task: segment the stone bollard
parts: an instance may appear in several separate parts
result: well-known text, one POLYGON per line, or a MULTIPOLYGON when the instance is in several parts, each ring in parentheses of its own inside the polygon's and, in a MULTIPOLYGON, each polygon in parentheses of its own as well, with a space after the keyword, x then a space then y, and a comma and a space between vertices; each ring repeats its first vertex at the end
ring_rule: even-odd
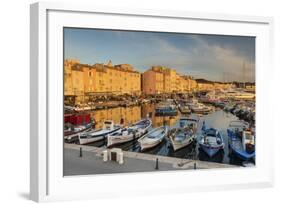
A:
POLYGON ((82 157, 82 147, 80 147, 80 153, 79 157, 82 157))
POLYGON ((159 165, 158 158, 156 158, 156 164, 155 169, 158 170, 159 169, 159 165))
POLYGON ((104 162, 108 161, 108 152, 109 151, 105 150, 103 152, 103 160, 104 162))
POLYGON ((119 155, 119 164, 123 164, 124 162, 124 158, 123 160, 124 156, 122 151, 119 155))

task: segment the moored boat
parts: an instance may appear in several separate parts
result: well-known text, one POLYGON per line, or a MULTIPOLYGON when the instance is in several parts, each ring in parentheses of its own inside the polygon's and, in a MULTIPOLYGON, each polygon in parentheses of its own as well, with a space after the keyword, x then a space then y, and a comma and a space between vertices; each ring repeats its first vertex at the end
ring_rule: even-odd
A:
POLYGON ((205 126, 205 122, 203 122, 202 133, 198 141, 198 143, 201 149, 210 157, 212 157, 221 150, 225 149, 224 148, 224 144, 223 139, 220 133, 217 129, 213 128, 210 128, 206 129, 205 126))
POLYGON ((190 114, 191 112, 191 110, 190 110, 188 105, 180 104, 179 105, 179 109, 182 114, 190 114))
POLYGON ((113 121, 111 120, 105 120, 103 124, 103 128, 101 129, 96 130, 92 130, 87 132, 80 133, 78 137, 79 137, 79 143, 82 144, 86 144, 90 143, 104 139, 110 134, 112 134, 119 131, 121 128, 121 126, 119 125, 115 125, 113 121))
POLYGON ((88 131, 92 128, 93 124, 93 122, 92 122, 89 114, 65 114, 64 117, 64 138, 67 142, 71 142, 75 139, 77 139, 79 133, 83 132, 88 131))
POLYGON ((230 123, 229 127, 227 130, 229 142, 229 146, 232 153, 241 159, 247 161, 255 157, 255 137, 252 131, 246 126, 242 124, 242 126, 238 127, 238 125, 233 126, 233 123, 230 123))
POLYGON ((174 102, 174 100, 170 99, 168 99, 164 102, 162 102, 157 105, 155 109, 155 115, 160 116, 173 116, 177 115, 177 107, 174 102))
POLYGON ((172 116, 177 115, 177 108, 174 106, 168 105, 166 106, 160 106, 155 109, 155 115, 161 115, 159 116, 165 115, 172 116))
POLYGON ((200 103, 196 103, 196 104, 191 105, 191 108, 192 112, 200 114, 207 114, 212 111, 212 108, 208 106, 204 106, 206 105, 200 103))
POLYGON ((139 145, 140 143, 141 151, 142 151, 156 146, 162 142, 165 137, 166 137, 168 133, 168 129, 167 126, 161 126, 163 127, 159 127, 152 130, 145 135, 138 139, 139 145))
POLYGON ((175 151, 176 151, 189 145, 195 140, 196 136, 197 129, 198 125, 198 120, 193 118, 181 118, 180 121, 180 126, 181 127, 172 129, 170 133, 171 133, 169 138, 170 138, 171 143, 174 150, 175 151))
POLYGON ((137 122, 132 125, 120 130, 119 131, 112 134, 108 135, 107 140, 107 147, 109 147, 113 145, 124 143, 138 138, 145 134, 151 126, 152 125, 152 121, 149 119, 143 119, 137 122))

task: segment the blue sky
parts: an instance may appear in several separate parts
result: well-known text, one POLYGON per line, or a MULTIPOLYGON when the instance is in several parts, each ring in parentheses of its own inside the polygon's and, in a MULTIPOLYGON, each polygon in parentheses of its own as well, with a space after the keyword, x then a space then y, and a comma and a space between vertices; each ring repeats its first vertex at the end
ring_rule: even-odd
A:
POLYGON ((222 81, 255 81, 255 37, 208 35, 187 34, 171 33, 145 32, 87 29, 65 28, 64 33, 64 57, 79 59, 81 63, 89 64, 102 63, 107 63, 110 59, 113 64, 129 63, 137 70, 142 72, 148 69, 153 65, 158 65, 167 66, 176 69, 178 73, 191 75, 197 78, 204 78, 209 80, 222 81), (242 68, 244 63, 245 69, 242 68))

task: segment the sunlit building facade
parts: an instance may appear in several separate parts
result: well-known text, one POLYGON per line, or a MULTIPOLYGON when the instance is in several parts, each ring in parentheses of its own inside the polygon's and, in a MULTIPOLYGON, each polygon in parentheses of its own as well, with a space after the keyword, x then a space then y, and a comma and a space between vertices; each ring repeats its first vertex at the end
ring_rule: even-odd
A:
POLYGON ((153 94, 170 93, 192 92, 197 86, 196 82, 192 77, 178 74, 175 69, 167 68, 169 67, 157 66, 152 66, 150 70, 145 71, 142 76, 142 92, 145 94, 153 94))
POLYGON ((107 64, 96 64, 92 65, 82 64, 78 61, 74 60, 65 60, 64 67, 64 82, 65 80, 64 87, 65 95, 87 95, 95 93, 108 94, 130 94, 139 95, 141 92, 141 74, 137 71, 129 64, 112 65, 111 61, 107 64))

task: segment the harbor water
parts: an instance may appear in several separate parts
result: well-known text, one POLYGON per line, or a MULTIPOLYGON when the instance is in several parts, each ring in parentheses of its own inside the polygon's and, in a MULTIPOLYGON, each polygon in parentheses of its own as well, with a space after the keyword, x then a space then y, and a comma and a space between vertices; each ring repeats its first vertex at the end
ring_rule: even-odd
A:
MULTIPOLYGON (((192 144, 175 152, 174 152, 171 144, 168 138, 166 138, 156 147, 146 151, 143 153, 181 158, 198 160, 237 165, 242 165, 242 161, 238 158, 230 153, 228 144, 227 129, 230 121, 239 120, 236 116, 230 113, 226 112, 219 108, 214 108, 214 111, 206 115, 191 114, 191 116, 199 118, 199 122, 197 136, 201 135, 201 127, 204 120, 208 128, 211 127, 218 129, 221 133, 223 137, 225 145, 224 149, 211 158, 201 150, 199 148, 197 143, 192 144)), ((119 107, 108 109, 97 110, 89 112, 94 120, 96 129, 102 127, 102 122, 107 119, 112 119, 116 123, 124 122, 122 124, 129 125, 143 118, 150 117, 152 120, 152 128, 167 125, 170 129, 179 126, 179 119, 183 116, 180 112, 175 116, 155 116, 155 104, 145 104, 140 106, 119 107)), ((121 148, 126 151, 137 152, 141 152, 137 140, 114 146, 115 147, 121 148)), ((99 141, 89 144, 90 146, 101 147, 106 147, 106 140, 99 141)))

